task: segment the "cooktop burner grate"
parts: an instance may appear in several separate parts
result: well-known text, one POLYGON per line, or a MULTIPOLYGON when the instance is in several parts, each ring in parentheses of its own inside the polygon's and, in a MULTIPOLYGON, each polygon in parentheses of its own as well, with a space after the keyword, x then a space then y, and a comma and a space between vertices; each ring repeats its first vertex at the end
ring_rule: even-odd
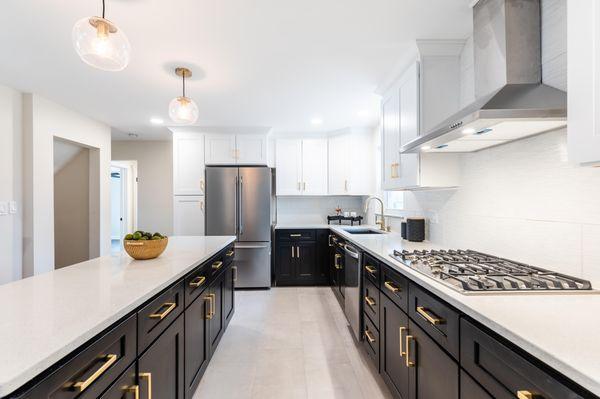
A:
POLYGON ((438 280, 459 291, 478 292, 493 292, 516 291, 524 292, 539 291, 569 291, 592 290, 591 283, 585 280, 518 262, 470 250, 432 250, 400 251, 394 250, 390 256, 411 268, 438 280))

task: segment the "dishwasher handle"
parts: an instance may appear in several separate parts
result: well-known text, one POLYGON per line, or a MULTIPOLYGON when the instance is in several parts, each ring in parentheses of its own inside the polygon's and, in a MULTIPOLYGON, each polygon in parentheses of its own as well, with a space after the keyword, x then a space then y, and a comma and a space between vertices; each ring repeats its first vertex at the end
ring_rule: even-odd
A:
POLYGON ((359 252, 353 247, 347 244, 343 246, 345 247, 344 248, 345 252, 355 259, 358 259, 359 257, 359 252))

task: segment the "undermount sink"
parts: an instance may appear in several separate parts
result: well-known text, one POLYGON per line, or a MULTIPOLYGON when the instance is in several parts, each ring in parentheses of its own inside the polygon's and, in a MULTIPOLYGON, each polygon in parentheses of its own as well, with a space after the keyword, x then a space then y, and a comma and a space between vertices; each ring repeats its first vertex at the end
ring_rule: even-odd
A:
POLYGON ((347 232, 351 234, 383 234, 383 232, 369 229, 343 229, 347 232))

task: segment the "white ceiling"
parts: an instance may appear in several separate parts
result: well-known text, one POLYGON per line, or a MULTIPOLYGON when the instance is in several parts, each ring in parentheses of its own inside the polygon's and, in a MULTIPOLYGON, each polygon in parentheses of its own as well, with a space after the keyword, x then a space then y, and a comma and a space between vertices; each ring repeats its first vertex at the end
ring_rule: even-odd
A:
POLYGON ((269 129, 275 132, 302 132, 335 130, 346 127, 369 127, 375 125, 379 113, 378 98, 373 92, 410 50, 414 39, 454 39, 467 37, 472 29, 470 0, 107 0, 107 17, 127 33, 132 47, 131 63, 123 72, 105 72, 91 68, 78 59, 71 42, 71 27, 81 17, 100 14, 100 0, 3 0, 0 18, 3 33, 0 37, 0 83, 28 92, 35 92, 112 126, 114 139, 125 139, 130 132, 138 133, 140 139, 169 138, 168 128, 152 126, 150 117, 162 117, 168 124, 167 105, 172 98, 180 94, 181 83, 171 70, 180 64, 190 67, 195 75, 188 84, 188 94, 198 103, 200 110, 199 126, 244 126, 269 129), (322 117, 323 125, 311 126, 310 119, 322 117), (358 116, 359 111, 366 111, 367 116, 358 116))

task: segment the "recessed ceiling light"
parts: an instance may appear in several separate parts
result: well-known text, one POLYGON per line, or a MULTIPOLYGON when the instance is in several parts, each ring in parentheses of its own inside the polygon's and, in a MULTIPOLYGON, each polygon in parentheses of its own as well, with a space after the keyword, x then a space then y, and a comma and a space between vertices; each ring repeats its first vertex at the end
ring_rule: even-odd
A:
POLYGON ((429 150, 431 149, 431 146, 425 145, 426 146, 422 146, 421 149, 422 150, 426 150, 424 151, 429 150))
POLYGON ((310 120, 310 123, 313 125, 319 125, 323 124, 323 120, 321 118, 315 117, 310 120))
POLYGON ((362 118, 370 116, 369 115, 369 111, 365 110, 361 110, 357 112, 357 116, 362 118))
POLYGON ((150 122, 155 125, 161 125, 165 122, 164 121, 162 118, 154 117, 150 119, 150 122))
POLYGON ((468 135, 469 134, 473 134, 477 131, 473 128, 466 128, 462 130, 462 134, 468 135))

